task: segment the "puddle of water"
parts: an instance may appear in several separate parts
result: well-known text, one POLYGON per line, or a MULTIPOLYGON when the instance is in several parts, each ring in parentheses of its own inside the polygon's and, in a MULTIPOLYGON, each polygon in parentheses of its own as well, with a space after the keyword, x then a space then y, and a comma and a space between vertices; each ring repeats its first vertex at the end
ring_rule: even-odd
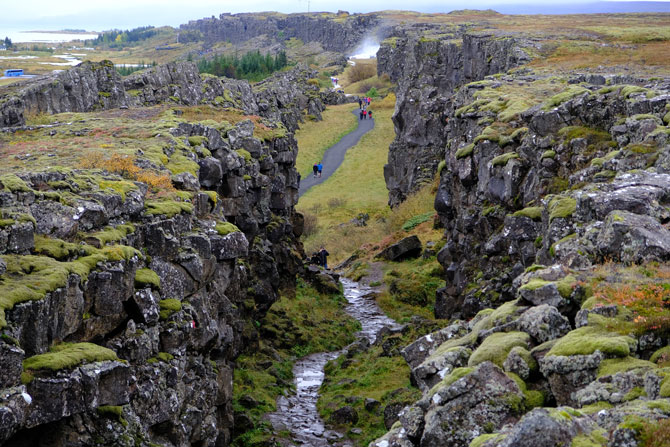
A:
MULTIPOLYGON (((325 377, 324 368, 327 362, 338 357, 343 351, 313 354, 298 360, 293 369, 294 379, 296 386, 296 393, 286 397, 280 397, 277 402, 277 412, 269 414, 268 418, 276 431, 288 430, 291 434, 293 443, 312 447, 341 446, 349 446, 348 442, 342 441, 343 435, 335 431, 325 429, 325 425, 319 415, 316 407, 319 389, 325 377)), ((397 323, 385 315, 372 299, 367 297, 373 290, 345 278, 340 278, 344 288, 344 295, 348 302, 345 311, 361 323, 362 329, 357 335, 367 338, 373 344, 377 333, 383 326, 398 327, 397 323)))

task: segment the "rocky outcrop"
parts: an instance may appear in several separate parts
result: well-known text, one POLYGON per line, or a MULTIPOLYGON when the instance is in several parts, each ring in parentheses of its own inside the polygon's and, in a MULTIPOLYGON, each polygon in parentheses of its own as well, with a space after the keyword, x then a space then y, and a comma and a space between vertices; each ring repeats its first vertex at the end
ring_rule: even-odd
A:
POLYGON ((354 48, 372 28, 378 24, 379 20, 375 15, 346 15, 336 20, 331 17, 323 17, 319 14, 293 14, 285 15, 276 13, 256 14, 234 14, 225 13, 216 18, 206 18, 190 22, 180 26, 179 42, 186 42, 204 40, 206 44, 210 45, 214 43, 226 41, 235 44, 247 41, 253 38, 265 35, 280 42, 294 38, 306 42, 319 42, 326 51, 345 52, 354 48))
MULTIPOLYGON (((0 176, 0 253, 2 257, 0 276, 0 428, 0 445, 41 445, 39 439, 67 445, 229 445, 233 426, 232 395, 233 361, 243 349, 254 349, 259 340, 255 325, 278 298, 279 288, 293 288, 297 272, 302 268, 299 219, 294 209, 298 196, 298 176, 294 166, 298 148, 292 132, 306 107, 318 112, 324 107, 318 95, 300 81, 308 74, 301 69, 266 82, 257 93, 246 83, 198 76, 191 66, 170 64, 114 83, 124 102, 107 104, 134 107, 178 99, 179 104, 220 103, 217 97, 242 108, 237 122, 219 127, 182 122, 169 130, 170 145, 159 135, 138 138, 134 164, 152 179, 163 176, 178 190, 160 192, 146 181, 130 180, 108 171, 51 169, 0 176), (183 153, 188 167, 174 174, 145 153, 151 145, 161 144, 163 158, 183 153)), ((44 113, 65 111, 52 106, 63 92, 55 87, 49 92, 21 96, 24 110, 50 106, 44 113)), ((60 79, 84 79, 96 70, 86 63, 60 79)), ((88 102, 64 105, 88 110, 88 102)))
POLYGON ((396 107, 393 117, 396 137, 389 149, 388 163, 385 167, 384 174, 389 194, 389 204, 394 207, 423 184, 432 180, 439 162, 443 159, 446 138, 445 124, 449 117, 449 106, 453 89, 466 83, 479 80, 494 73, 503 72, 528 61, 529 57, 522 48, 520 38, 508 35, 474 34, 465 34, 459 29, 433 29, 427 37, 414 31, 401 28, 394 31, 395 36, 383 42, 378 54, 378 74, 388 74, 398 85, 396 92, 396 107))
POLYGON ((218 107, 233 107, 249 115, 259 115, 276 122, 281 122, 291 131, 295 131, 304 111, 319 119, 326 104, 337 104, 349 101, 343 94, 332 92, 320 92, 318 87, 307 83, 308 79, 315 76, 315 72, 300 65, 290 71, 276 74, 253 88, 248 82, 200 74, 195 64, 187 62, 175 62, 150 68, 123 78, 118 74, 110 60, 97 63, 85 62, 70 70, 29 80, 0 89, 0 127, 19 126, 25 125, 27 115, 54 114, 66 112, 87 112, 119 108, 150 106, 165 103, 188 106, 206 104, 218 107))

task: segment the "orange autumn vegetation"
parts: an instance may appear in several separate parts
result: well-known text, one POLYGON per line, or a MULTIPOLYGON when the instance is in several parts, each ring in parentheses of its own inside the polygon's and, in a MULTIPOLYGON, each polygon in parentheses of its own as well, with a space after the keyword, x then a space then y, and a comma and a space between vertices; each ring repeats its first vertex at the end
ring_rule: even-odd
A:
POLYGON ((158 195, 175 191, 171 181, 170 175, 163 173, 157 173, 151 170, 139 168, 135 163, 135 158, 128 155, 114 154, 107 158, 101 154, 97 153, 84 160, 80 164, 82 168, 91 169, 103 169, 118 174, 127 179, 144 183, 148 185, 151 193, 158 195))
POLYGON ((631 312, 634 325, 631 329, 636 332, 655 331, 670 331, 670 283, 655 283, 651 284, 632 284, 599 285, 594 292, 598 305, 615 305, 623 307, 631 312))

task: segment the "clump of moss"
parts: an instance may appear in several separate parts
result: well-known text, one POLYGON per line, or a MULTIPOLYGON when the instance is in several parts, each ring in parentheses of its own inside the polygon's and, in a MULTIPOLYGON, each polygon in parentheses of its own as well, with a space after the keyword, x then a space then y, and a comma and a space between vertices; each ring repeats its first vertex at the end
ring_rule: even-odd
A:
POLYGON ((535 207, 528 207, 513 213, 513 216, 518 217, 527 217, 533 220, 538 221, 542 218, 543 207, 539 206, 535 207))
POLYGON ((571 216, 576 210, 576 199, 571 197, 555 197, 548 203, 549 218, 550 222, 556 218, 566 218, 571 216))
POLYGON ((143 268, 136 271, 134 283, 136 288, 143 288, 149 286, 155 289, 160 289, 160 279, 158 275, 152 270, 148 268, 143 268))
POLYGON ((103 230, 89 235, 86 238, 88 242, 91 239, 96 242, 90 242, 100 247, 112 242, 117 242, 122 240, 129 234, 133 233, 135 231, 135 227, 130 224, 125 224, 114 227, 107 227, 103 230))
POLYGON ((159 314, 161 320, 166 320, 174 313, 181 311, 182 307, 182 303, 178 300, 173 298, 165 299, 159 301, 159 306, 160 310, 159 314))
POLYGON ((35 235, 35 244, 34 249, 35 253, 48 256, 58 260, 63 260, 72 257, 80 252, 81 246, 77 244, 66 242, 60 239, 47 237, 43 235, 35 235))
POLYGON ((67 343, 63 343, 58 345, 53 346, 48 353, 36 355, 28 358, 23 361, 23 369, 27 371, 48 370, 54 371, 73 368, 82 364, 101 361, 117 360, 118 358, 115 352, 107 348, 90 343, 79 343, 73 344, 67 343))
POLYGON ((475 145, 474 143, 473 143, 466 146, 460 148, 456 151, 455 156, 458 159, 464 158, 471 155, 473 153, 475 145))
POLYGON ((493 158, 491 162, 492 166, 505 166, 510 160, 519 158, 519 155, 515 152, 510 152, 503 154, 493 158))
POLYGON ((124 201, 127 193, 133 190, 137 190, 139 188, 133 182, 125 180, 121 180, 117 181, 113 180, 102 180, 97 184, 101 190, 111 189, 120 195, 124 201))
POLYGON ((564 298, 568 298, 572 293, 576 280, 574 276, 570 275, 565 277, 558 281, 547 281, 540 278, 533 278, 527 283, 520 287, 520 290, 526 290, 531 291, 536 290, 548 284, 555 284, 558 291, 560 295, 564 298))
POLYGON ((519 346, 527 349, 530 336, 523 332, 500 332, 488 336, 474 352, 468 362, 468 366, 472 367, 485 361, 490 361, 501 367, 512 348, 519 346))
POLYGON ((229 222, 221 222, 216 224, 215 229, 219 235, 227 235, 227 234, 240 231, 238 227, 235 225, 229 222))
POLYGON ((193 214, 193 205, 190 203, 174 201, 162 201, 160 202, 145 202, 146 213, 150 215, 164 215, 169 218, 174 216, 183 212, 189 214, 193 214))
POLYGON ((620 93, 624 98, 628 99, 632 94, 637 93, 646 93, 650 90, 646 88, 633 85, 625 85, 627 86, 622 87, 620 93))
POLYGON ((630 353, 630 348, 635 342, 631 337, 618 335, 599 328, 589 326, 585 326, 574 330, 556 341, 546 356, 556 355, 554 356, 588 355, 593 354, 597 349, 606 355, 618 357, 627 357, 630 353))
POLYGON ((657 368, 657 365, 651 362, 631 357, 627 357, 623 358, 605 359, 601 364, 598 370, 598 377, 613 375, 619 372, 625 372, 637 369, 652 369, 657 368))
POLYGON ((579 86, 573 86, 575 85, 569 87, 564 91, 553 96, 548 100, 544 108, 546 110, 556 107, 565 102, 575 97, 586 93, 590 93, 589 89, 579 86))
POLYGON ((14 174, 6 174, 0 176, 0 185, 2 185, 5 191, 14 192, 28 192, 33 190, 23 180, 14 174))
POLYGON ((208 142, 208 138, 204 136, 191 136, 189 137, 188 138, 188 142, 190 146, 199 146, 206 142, 208 142))
POLYGON ((550 159, 554 159, 556 155, 556 152, 553 150, 545 150, 541 156, 541 159, 549 158, 550 159))
POLYGON ((244 158, 244 159, 247 163, 251 162, 253 158, 249 151, 248 151, 244 149, 239 149, 235 151, 237 154, 244 158))

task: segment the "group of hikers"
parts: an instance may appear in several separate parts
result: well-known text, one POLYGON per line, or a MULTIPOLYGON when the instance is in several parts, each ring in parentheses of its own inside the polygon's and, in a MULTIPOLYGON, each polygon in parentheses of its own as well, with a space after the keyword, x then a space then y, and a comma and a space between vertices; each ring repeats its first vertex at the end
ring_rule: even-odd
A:
POLYGON ((312 254, 309 262, 312 264, 322 266, 326 269, 328 269, 327 260, 328 255, 329 257, 329 252, 322 245, 320 250, 312 254))
POLYGON ((360 120, 367 119, 372 119, 372 110, 367 110, 371 102, 371 98, 369 97, 363 97, 358 100, 359 104, 360 114, 359 113, 360 120))
POLYGON ((318 162, 313 165, 313 174, 315 178, 317 177, 321 177, 323 168, 322 162, 318 162))

